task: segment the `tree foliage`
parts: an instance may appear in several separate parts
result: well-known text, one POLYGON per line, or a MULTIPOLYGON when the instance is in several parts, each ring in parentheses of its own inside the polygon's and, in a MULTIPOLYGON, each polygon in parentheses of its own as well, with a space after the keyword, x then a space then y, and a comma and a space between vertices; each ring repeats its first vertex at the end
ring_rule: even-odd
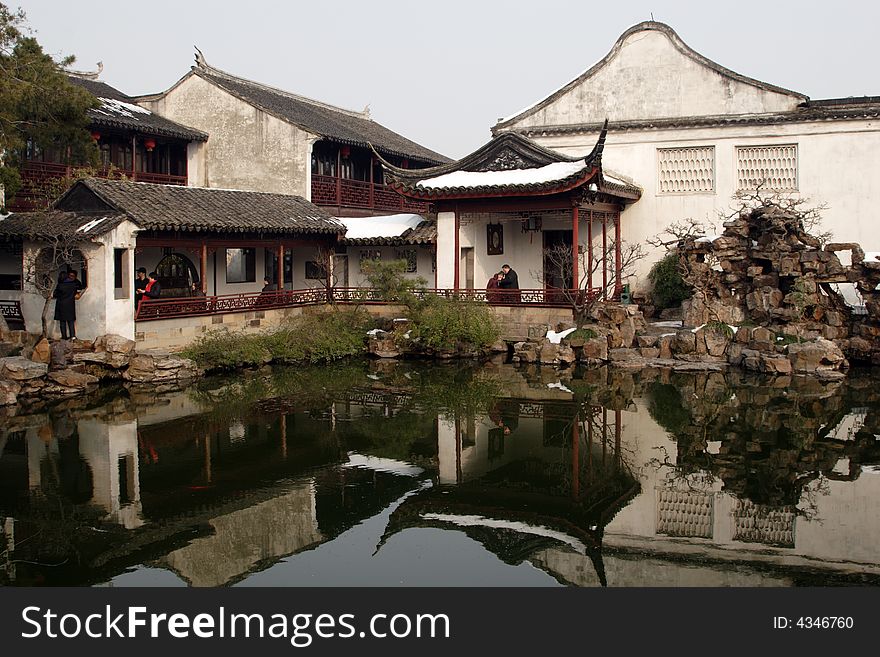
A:
POLYGON ((64 163, 76 165, 95 164, 97 160, 97 150, 88 130, 89 121, 87 110, 97 106, 97 101, 92 95, 70 83, 63 69, 74 62, 72 55, 58 60, 45 53, 36 39, 29 35, 23 12, 11 9, 0 2, 0 185, 4 186, 7 199, 13 197, 21 183, 20 169, 29 144, 45 151, 51 150, 58 154, 64 163))

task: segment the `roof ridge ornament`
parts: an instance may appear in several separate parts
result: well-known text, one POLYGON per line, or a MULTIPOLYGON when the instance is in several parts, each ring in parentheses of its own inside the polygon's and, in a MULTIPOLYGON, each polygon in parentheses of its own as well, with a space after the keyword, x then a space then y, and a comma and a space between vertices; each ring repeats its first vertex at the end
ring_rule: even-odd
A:
POLYGON ((206 69, 210 68, 208 63, 201 50, 197 46, 193 46, 195 50, 195 60, 197 68, 206 69))
POLYGON ((97 70, 93 71, 83 71, 67 70, 65 71, 67 75, 86 80, 97 80, 103 70, 103 62, 100 61, 96 63, 97 70))

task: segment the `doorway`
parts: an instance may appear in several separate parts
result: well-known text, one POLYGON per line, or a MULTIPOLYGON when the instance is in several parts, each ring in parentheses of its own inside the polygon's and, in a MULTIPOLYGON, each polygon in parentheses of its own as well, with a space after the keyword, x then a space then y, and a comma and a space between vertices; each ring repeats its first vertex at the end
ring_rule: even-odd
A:
POLYGON ((544 238, 544 289, 570 289, 574 287, 572 277, 572 230, 544 230, 543 234, 544 238))
POLYGON ((460 270, 462 277, 460 284, 462 289, 474 289, 474 247, 461 248, 460 270))

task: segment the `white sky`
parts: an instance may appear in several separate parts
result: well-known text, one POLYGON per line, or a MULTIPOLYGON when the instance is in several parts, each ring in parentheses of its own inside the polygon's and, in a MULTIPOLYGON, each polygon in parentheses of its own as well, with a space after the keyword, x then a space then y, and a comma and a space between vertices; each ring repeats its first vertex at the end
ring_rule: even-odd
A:
POLYGON ((866 0, 838 2, 742 0, 724 3, 669 1, 635 2, 450 0, 426 2, 398 0, 316 0, 307 2, 151 0, 140 2, 93 0, 3 0, 7 5, 24 9, 39 41, 50 54, 75 54, 77 70, 94 69, 97 61, 105 63, 102 80, 131 95, 164 90, 186 73, 193 62, 193 44, 202 50, 210 64, 241 76, 357 111, 369 104, 373 119, 421 144, 456 159, 490 139, 489 129, 498 120, 545 97, 601 59, 628 27, 651 18, 669 24, 689 46, 720 64, 742 74, 819 98, 880 94, 880 69, 876 62, 877 26, 880 22, 880 2, 866 0))

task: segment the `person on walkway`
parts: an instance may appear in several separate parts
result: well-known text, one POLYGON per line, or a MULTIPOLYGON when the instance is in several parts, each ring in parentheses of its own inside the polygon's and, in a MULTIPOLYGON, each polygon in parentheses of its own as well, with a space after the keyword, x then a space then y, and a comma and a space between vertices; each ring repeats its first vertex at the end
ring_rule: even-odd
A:
POLYGON ((141 305, 148 299, 158 299, 161 295, 161 286, 158 281, 156 272, 150 272, 147 279, 147 284, 144 289, 144 291, 138 304, 138 314, 140 314, 141 305))
POLYGON ((60 322, 61 335, 64 340, 76 338, 76 301, 80 298, 83 285, 77 278, 76 271, 62 272, 59 276, 59 282, 53 295, 56 300, 54 319, 60 322))
POLYGON ((503 280, 504 276, 503 272, 498 272, 492 276, 487 283, 486 290, 486 299, 487 303, 496 303, 500 300, 501 294, 499 291, 501 281, 503 280))
POLYGON ((504 300, 510 302, 519 302, 520 298, 520 293, 519 289, 518 276, 515 270, 511 268, 509 264, 504 264, 501 271, 504 275, 503 279, 499 282, 499 286, 503 293, 504 300))
POLYGON ((143 266, 137 270, 134 288, 136 301, 140 301, 144 290, 148 282, 147 277, 147 271, 143 266))

